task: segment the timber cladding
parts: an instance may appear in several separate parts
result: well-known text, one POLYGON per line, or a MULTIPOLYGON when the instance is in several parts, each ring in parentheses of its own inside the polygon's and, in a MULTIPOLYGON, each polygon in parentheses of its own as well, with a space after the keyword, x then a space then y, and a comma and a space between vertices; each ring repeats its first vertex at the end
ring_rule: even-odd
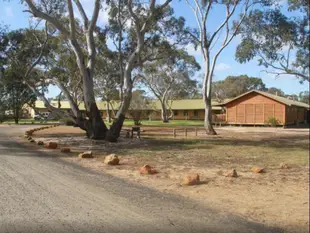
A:
POLYGON ((285 116, 286 104, 281 103, 255 92, 253 92, 234 100, 226 105, 226 119, 227 123, 232 124, 265 124, 270 117, 274 117, 278 120, 280 124, 285 124, 285 116))

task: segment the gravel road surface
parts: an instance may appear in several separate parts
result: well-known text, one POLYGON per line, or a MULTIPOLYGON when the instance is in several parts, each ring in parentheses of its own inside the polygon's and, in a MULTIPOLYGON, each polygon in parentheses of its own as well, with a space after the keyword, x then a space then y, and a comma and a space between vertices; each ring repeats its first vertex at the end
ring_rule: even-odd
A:
POLYGON ((220 233, 224 232, 249 233, 253 232, 270 233, 282 232, 281 230, 269 228, 265 226, 234 215, 224 215, 219 211, 203 206, 193 200, 163 193, 105 174, 95 172, 64 161, 48 153, 37 151, 32 147, 19 142, 15 139, 31 126, 14 126, 0 125, 0 233, 37 233, 62 232, 66 233, 77 232, 105 232, 109 233, 120 232, 132 233, 136 232, 155 233, 175 232, 182 233, 198 232, 207 233, 220 233))

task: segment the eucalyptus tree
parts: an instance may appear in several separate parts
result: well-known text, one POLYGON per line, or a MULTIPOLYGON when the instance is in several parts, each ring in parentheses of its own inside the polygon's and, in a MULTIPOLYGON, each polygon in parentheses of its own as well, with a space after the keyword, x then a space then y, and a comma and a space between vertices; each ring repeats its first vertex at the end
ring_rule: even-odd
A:
POLYGON ((8 99, 9 105, 14 111, 16 123, 18 121, 18 117, 20 106, 26 103, 31 104, 33 103, 33 93, 28 92, 32 90, 25 83, 29 81, 41 84, 36 87, 36 91, 40 94, 46 90, 47 85, 42 77, 42 71, 34 68, 30 75, 29 68, 32 63, 36 61, 38 53, 42 55, 46 52, 36 46, 44 36, 43 32, 39 30, 29 29, 19 29, 21 30, 9 31, 2 34, 0 38, 1 42, 1 49, 0 53, 2 58, 1 63, 2 68, 1 81, 5 88, 8 99), (31 78, 29 80, 25 77, 31 78))
MULTIPOLYGON (((8 30, 1 35, 1 43, 0 52, 2 59, 2 68, 4 62, 6 67, 10 66, 19 69, 19 75, 22 80, 35 94, 39 98, 46 100, 46 103, 50 104, 45 97, 44 94, 47 90, 49 84, 44 75, 45 71, 41 68, 46 66, 47 60, 46 61, 47 56, 55 45, 48 43, 48 35, 49 33, 53 34, 54 29, 45 24, 45 29, 43 30, 36 29, 36 27, 31 27, 27 29, 22 29, 10 31, 8 30)), ((55 115, 59 116, 63 116, 63 112, 55 108, 55 115)))
POLYGON ((169 117, 169 108, 174 100, 180 98, 188 98, 195 93, 198 81, 191 79, 197 71, 201 68, 193 56, 190 56, 185 52, 179 49, 165 58, 157 61, 146 64, 143 68, 143 72, 139 76, 141 81, 153 94, 159 101, 161 105, 161 115, 163 122, 169 122, 169 120, 172 116, 172 113, 169 117))
POLYGON ((128 114, 130 115, 134 122, 134 125, 140 125, 141 123, 141 117, 144 116, 148 115, 152 111, 154 107, 151 100, 146 96, 146 92, 143 90, 137 89, 132 92, 132 98, 129 109, 128 110, 128 114))
POLYGON ((290 0, 287 10, 293 12, 293 17, 281 7, 272 8, 267 11, 262 11, 261 9, 257 9, 251 13, 244 23, 240 30, 242 36, 242 40, 236 51, 236 60, 241 63, 245 63, 255 58, 258 60, 258 64, 264 67, 264 71, 277 77, 283 75, 289 75, 298 78, 301 82, 310 80, 309 68, 310 64, 310 54, 309 50, 310 44, 309 15, 309 4, 304 0, 300 1, 290 0))
MULTIPOLYGON (((45 78, 51 85, 55 85, 61 87, 61 91, 57 99, 64 99, 68 100, 67 95, 69 94, 73 102, 78 106, 83 102, 83 92, 82 79, 81 74, 77 65, 75 56, 73 52, 67 42, 63 39, 61 35, 59 35, 49 39, 51 43, 55 45, 54 49, 49 51, 49 55, 44 58, 46 60, 45 67, 45 78), (64 95, 65 90, 68 94, 64 95)), ((71 113, 74 121, 76 116, 72 113, 71 113)))
POLYGON ((211 107, 212 80, 217 61, 223 51, 231 42, 238 33, 242 24, 254 5, 261 4, 268 4, 268 0, 201 0, 203 1, 195 0, 185 0, 189 7, 193 12, 197 22, 197 27, 193 30, 189 30, 189 32, 199 47, 204 61, 205 74, 204 75, 202 89, 203 100, 205 105, 205 113, 204 124, 206 129, 206 133, 211 135, 216 133, 212 125, 212 105, 211 107), (218 22, 217 22, 209 16, 216 13, 219 18, 218 22))
POLYGON ((309 105, 310 105, 310 95, 309 91, 303 91, 299 93, 299 101, 300 101, 309 105))
MULTIPOLYGON (((106 72, 108 71, 104 68, 108 67, 102 65, 106 63, 102 61, 97 63, 99 67, 96 69, 96 73, 94 77, 95 89, 95 93, 96 97, 101 99, 101 100, 106 102, 106 106, 107 118, 108 122, 111 122, 111 115, 110 113, 112 109, 113 115, 114 118, 116 115, 115 109, 113 106, 114 102, 111 101, 119 101, 120 99, 120 94, 119 90, 120 82, 120 76, 112 71, 110 72, 106 72)), ((110 68, 114 66, 116 64, 110 64, 110 68)))
MULTIPOLYGON (((80 128, 85 130, 89 138, 96 139, 105 138, 108 130, 101 117, 100 111, 98 109, 95 98, 93 77, 94 73, 96 54, 96 46, 94 36, 94 30, 95 30, 101 6, 101 0, 95 0, 91 18, 88 17, 82 5, 79 0, 73 0, 61 1, 51 1, 41 0, 37 1, 29 0, 24 0, 29 10, 27 11, 35 17, 43 20, 52 25, 70 44, 70 46, 76 57, 76 62, 80 72, 82 82, 83 94, 83 98, 85 106, 87 118, 84 118, 77 104, 73 99, 66 87, 59 80, 55 80, 58 86, 61 90, 68 100, 75 119, 80 128), (81 29, 77 23, 77 18, 76 13, 74 10, 74 3, 82 20, 82 27, 81 29), (84 41, 80 41, 78 37, 80 33, 84 36, 84 41), (65 19, 65 16, 68 16, 68 23, 65 19)), ((52 112, 54 109, 45 98, 41 98, 52 112)), ((116 138, 111 138, 112 142, 116 140, 116 138)))
POLYGON ((224 99, 233 98, 251 90, 255 90, 266 91, 267 89, 264 84, 262 80, 262 79, 254 77, 249 77, 246 75, 241 75, 237 76, 229 76, 227 77, 223 80, 217 81, 212 83, 212 98, 216 99, 220 102, 224 100, 224 99))
POLYGON ((36 96, 29 88, 24 82, 22 78, 24 74, 24 70, 20 69, 20 67, 15 67, 17 66, 13 64, 6 67, 3 73, 3 76, 1 81, 2 87, 3 85, 1 96, 2 94, 2 101, 5 101, 6 109, 10 111, 16 124, 18 124, 19 120, 22 115, 22 111, 24 106, 33 104, 36 100, 36 96))
POLYGON ((166 56, 175 44, 182 45, 188 44, 191 39, 185 31, 185 20, 183 17, 177 18, 173 16, 173 9, 169 6, 170 0, 166 0, 163 4, 159 4, 156 0, 144 1, 132 1, 114 0, 110 4, 108 36, 114 44, 117 55, 119 68, 118 73, 120 77, 120 96, 121 104, 116 115, 116 119, 109 130, 115 135, 118 136, 130 104, 134 82, 138 72, 145 63, 158 60, 166 56))
MULTIPOLYGON (((68 100, 75 119, 79 126, 87 132, 88 137, 95 139, 101 138, 105 138, 110 141, 116 141, 119 136, 125 116, 130 104, 133 81, 132 73, 134 69, 140 66, 146 61, 154 58, 163 50, 158 49, 158 45, 163 43, 161 36, 164 32, 161 28, 170 19, 172 19, 172 10, 168 6, 171 0, 167 0, 162 4, 158 4, 157 0, 141 1, 133 1, 131 0, 118 2, 113 5, 113 1, 109 1, 107 5, 112 4, 108 8, 113 9, 110 15, 117 9, 118 19, 124 18, 131 23, 124 25, 127 27, 117 31, 119 40, 122 48, 118 47, 121 52, 118 61, 120 65, 119 69, 121 82, 120 88, 121 92, 121 105, 116 115, 116 119, 110 128, 107 128, 102 119, 95 101, 94 81, 97 48, 96 39, 94 35, 97 28, 96 26, 100 9, 105 13, 107 12, 101 7, 102 3, 100 0, 95 0, 91 18, 89 18, 79 0, 54 1, 48 0, 24 0, 29 9, 28 11, 35 17, 43 20, 54 27, 70 44, 70 46, 76 57, 76 62, 80 72, 82 82, 83 98, 85 105, 87 118, 84 118, 75 102, 62 82, 55 80, 56 83, 68 100), (80 15, 82 27, 79 27, 77 16, 74 10, 74 4, 80 15), (78 35, 82 35, 84 39, 80 40, 78 35), (148 45, 156 45, 156 49, 152 46, 148 45), (68 20, 64 19, 68 16, 68 20)), ((123 27, 124 21, 120 20, 114 21, 116 25, 123 27)), ((41 97, 49 109, 54 110, 47 100, 41 97)), ((113 21, 113 17, 110 17, 110 25, 113 21)), ((118 26, 108 28, 113 29, 118 28, 118 26)), ((169 25, 165 25, 166 29, 169 25)))
POLYGON ((285 97, 286 95, 284 91, 279 88, 273 87, 269 87, 271 88, 267 88, 267 92, 274 95, 285 97))

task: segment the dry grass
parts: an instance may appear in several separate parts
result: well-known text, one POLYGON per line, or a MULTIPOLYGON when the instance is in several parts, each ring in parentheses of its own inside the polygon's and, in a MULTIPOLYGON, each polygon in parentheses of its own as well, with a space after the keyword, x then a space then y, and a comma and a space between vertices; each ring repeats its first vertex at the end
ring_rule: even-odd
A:
POLYGON ((218 136, 206 136, 201 128, 196 138, 193 129, 192 134, 188 134, 188 138, 181 137, 173 138, 170 128, 145 128, 141 139, 127 139, 122 137, 117 144, 87 140, 80 128, 58 127, 34 133, 34 137, 57 141, 63 145, 69 145, 74 149, 70 156, 65 159, 78 163, 83 166, 102 171, 153 187, 163 191, 175 193, 200 200, 202 204, 206 204, 222 210, 224 214, 234 213, 270 225, 284 228, 286 232, 308 232, 309 206, 309 131, 305 129, 246 128, 232 127, 218 128, 218 136), (190 173, 199 173, 203 182, 202 186, 186 187, 181 184, 183 177, 190 173), (116 167, 107 166, 103 164, 104 155, 114 153, 121 156, 121 165, 116 167), (160 172, 156 175, 150 176, 140 176, 137 171, 144 164, 149 164, 153 166, 160 172), (81 160, 76 157, 77 152, 91 149, 97 158, 90 160, 81 160), (234 167, 240 176, 237 178, 227 178, 222 175, 234 167), (266 174, 255 174, 251 172, 251 167, 266 167, 266 174), (279 169, 279 163, 284 162, 291 165, 292 169, 279 169))

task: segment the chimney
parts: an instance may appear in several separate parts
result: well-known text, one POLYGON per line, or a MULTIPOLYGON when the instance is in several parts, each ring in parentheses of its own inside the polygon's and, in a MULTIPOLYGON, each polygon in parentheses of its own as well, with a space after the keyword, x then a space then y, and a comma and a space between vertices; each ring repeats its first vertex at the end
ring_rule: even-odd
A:
POLYGON ((278 96, 278 91, 276 91, 275 95, 278 96))

